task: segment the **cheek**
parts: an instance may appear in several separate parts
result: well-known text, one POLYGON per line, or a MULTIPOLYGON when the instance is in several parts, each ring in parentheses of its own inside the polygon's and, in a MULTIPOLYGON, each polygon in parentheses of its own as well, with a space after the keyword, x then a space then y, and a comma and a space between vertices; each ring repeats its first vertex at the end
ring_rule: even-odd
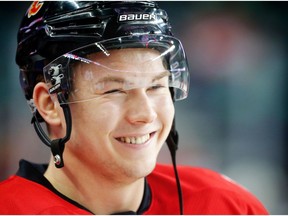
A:
POLYGON ((117 118, 120 116, 118 107, 112 104, 104 103, 106 104, 98 104, 91 102, 90 103, 76 104, 78 105, 71 109, 72 117, 72 122, 73 120, 72 127, 76 133, 82 132, 86 136, 93 135, 95 138, 95 134, 108 134, 115 126, 116 121, 117 123, 117 118))
POLYGON ((157 102, 157 109, 159 109, 161 114, 165 115, 167 119, 168 118, 171 117, 173 120, 175 110, 174 108, 174 104, 171 97, 169 96, 170 97, 165 97, 158 101, 157 102))
POLYGON ((166 98, 162 98, 164 99, 158 101, 156 107, 158 115, 158 117, 163 124, 164 130, 167 132, 165 133, 169 133, 170 130, 172 125, 175 112, 174 104, 170 96, 166 98))

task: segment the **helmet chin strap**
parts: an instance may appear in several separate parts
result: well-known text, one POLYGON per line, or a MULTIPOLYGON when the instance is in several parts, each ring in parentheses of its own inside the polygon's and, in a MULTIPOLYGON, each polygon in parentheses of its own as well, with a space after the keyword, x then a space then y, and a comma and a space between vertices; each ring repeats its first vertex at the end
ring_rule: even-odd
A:
POLYGON ((50 147, 54 158, 55 167, 60 168, 64 167, 63 152, 64 152, 65 144, 70 138, 72 127, 72 121, 70 109, 66 101, 65 97, 63 93, 58 93, 57 96, 59 103, 63 110, 66 123, 66 133, 65 137, 53 140, 50 139, 44 131, 39 122, 40 118, 40 116, 37 110, 36 112, 32 119, 31 123, 33 123, 35 131, 43 143, 49 147, 50 147))
MULTIPOLYGON (((167 145, 170 152, 173 166, 175 178, 176 180, 178 194, 179 206, 179 211, 180 215, 183 215, 183 199, 181 185, 180 180, 177 169, 176 162, 176 152, 178 148, 178 142, 179 138, 178 133, 176 129, 175 116, 174 117, 171 129, 169 134, 166 140, 167 145)), ((175 93, 173 88, 169 88, 173 103, 175 101, 174 97, 175 93)))
POLYGON ((180 215, 183 215, 183 202, 182 191, 180 181, 180 177, 179 179, 176 163, 176 151, 178 148, 178 133, 176 129, 175 128, 175 117, 173 121, 172 127, 168 136, 166 140, 171 156, 174 172, 177 186, 179 203, 179 207, 180 215))

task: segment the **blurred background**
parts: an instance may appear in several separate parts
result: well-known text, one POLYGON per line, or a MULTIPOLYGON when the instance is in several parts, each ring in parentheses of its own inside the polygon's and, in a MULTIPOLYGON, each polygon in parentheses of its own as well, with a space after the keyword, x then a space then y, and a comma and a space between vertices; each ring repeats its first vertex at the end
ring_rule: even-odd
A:
MULTIPOLYGON (((218 2, 160 1, 159 5, 167 10, 175 34, 182 42, 186 51, 190 66, 191 74, 190 94, 187 100, 176 102, 176 123, 180 138, 179 148, 177 156, 178 164, 184 164, 204 167, 215 170, 230 177, 247 188, 258 197, 272 214, 288 214, 288 199, 287 180, 288 174, 287 121, 287 89, 286 85, 288 65, 288 2, 230 2, 226 1, 218 2)), ((31 114, 20 88, 18 76, 18 69, 15 63, 16 37, 19 24, 21 19, 31 2, 6 2, 0 1, 0 56, 1 60, 0 69, 1 76, 0 87, 0 181, 17 171, 19 159, 24 158, 34 162, 48 162, 50 152, 48 148, 40 142, 30 122, 31 114)), ((160 153, 159 162, 170 163, 170 156, 166 145, 160 153)))

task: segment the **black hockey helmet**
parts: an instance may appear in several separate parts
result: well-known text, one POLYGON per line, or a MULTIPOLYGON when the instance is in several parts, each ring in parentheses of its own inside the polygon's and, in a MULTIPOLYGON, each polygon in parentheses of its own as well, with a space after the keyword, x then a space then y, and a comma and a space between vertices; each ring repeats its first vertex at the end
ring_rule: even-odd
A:
MULTIPOLYGON (((177 77, 173 79, 172 87, 180 89, 176 98, 181 99, 187 97, 189 84, 188 73, 188 68, 184 52, 180 41, 173 37, 167 14, 164 10, 160 9, 155 2, 135 1, 128 1, 124 2, 114 1, 93 2, 69 1, 36 1, 30 6, 23 19, 18 34, 18 46, 16 56, 16 61, 20 68, 20 81, 26 97, 33 112, 35 111, 32 98, 33 90, 36 83, 43 80, 43 67, 55 59, 66 53, 90 44, 103 41, 116 38, 124 38, 120 43, 117 39, 109 43, 109 49, 124 47, 134 46, 140 43, 146 47, 148 41, 151 46, 161 47, 161 43, 169 49, 173 42, 177 46, 172 55, 177 56, 170 65, 174 63, 173 68, 177 77), (182 70, 180 77, 179 70, 182 70)), ((46 77, 47 82, 53 77, 46 77)), ((63 83, 67 88, 68 84, 63 83)))

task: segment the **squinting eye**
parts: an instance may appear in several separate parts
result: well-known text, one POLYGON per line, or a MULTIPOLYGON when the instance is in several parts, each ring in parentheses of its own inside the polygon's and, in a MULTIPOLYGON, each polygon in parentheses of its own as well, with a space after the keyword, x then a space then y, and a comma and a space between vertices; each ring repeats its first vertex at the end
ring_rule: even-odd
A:
POLYGON ((119 89, 114 89, 107 91, 102 94, 107 94, 120 93, 125 93, 121 90, 119 89))
POLYGON ((166 86, 159 84, 155 85, 154 85, 148 88, 148 90, 155 90, 163 88, 166 88, 166 86))

